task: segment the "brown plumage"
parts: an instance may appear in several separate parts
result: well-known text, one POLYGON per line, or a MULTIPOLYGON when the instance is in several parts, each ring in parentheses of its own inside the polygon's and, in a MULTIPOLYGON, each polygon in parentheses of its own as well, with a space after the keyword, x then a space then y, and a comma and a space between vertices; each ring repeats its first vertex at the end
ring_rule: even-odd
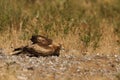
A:
POLYGON ((34 44, 44 45, 47 46, 51 44, 52 44, 52 40, 47 38, 48 37, 46 37, 39 35, 33 35, 31 39, 30 39, 33 43, 34 44))
POLYGON ((23 53, 28 54, 31 56, 38 56, 36 57, 41 56, 53 56, 51 55, 55 56, 59 56, 60 52, 61 46, 60 44, 56 44, 52 42, 52 40, 47 38, 43 36, 38 35, 34 35, 33 37, 32 35, 31 41, 34 43, 28 46, 17 48, 13 51, 18 51, 18 52, 14 54, 16 55, 23 53))

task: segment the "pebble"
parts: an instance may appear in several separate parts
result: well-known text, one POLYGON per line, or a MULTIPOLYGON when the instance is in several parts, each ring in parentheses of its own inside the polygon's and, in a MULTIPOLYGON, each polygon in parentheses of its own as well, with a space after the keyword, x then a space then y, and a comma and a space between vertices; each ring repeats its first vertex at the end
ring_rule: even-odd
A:
MULTIPOLYGON (((47 74, 51 75, 52 74, 60 74, 58 75, 53 75, 56 77, 65 77, 62 75, 67 75, 71 74, 70 78, 75 77, 81 77, 83 75, 92 75, 100 74, 107 77, 112 76, 116 76, 113 74, 117 73, 115 74, 119 73, 120 69, 120 63, 117 62, 120 62, 120 55, 114 55, 114 57, 109 55, 102 55, 98 54, 94 55, 87 55, 80 57, 82 58, 72 55, 66 55, 58 57, 54 56, 48 57, 32 57, 24 56, 26 57, 19 56, 15 56, 1 55, 0 53, 0 60, 2 60, 2 63, 0 62, 1 65, 5 63, 9 64, 10 65, 14 65, 14 68, 16 65, 14 64, 18 64, 19 66, 20 67, 16 70, 15 71, 20 73, 16 75, 18 79, 19 80, 29 80, 31 76, 29 75, 33 75, 35 76, 36 74, 40 76, 38 77, 42 77, 46 75, 47 74), (108 68, 106 68, 112 66, 110 67, 117 69, 115 70, 111 70, 108 68), (105 60, 103 59, 105 56, 105 60), (23 75, 18 75, 21 74, 23 75), (109 63, 110 65, 108 65, 109 63), (101 64, 102 63, 104 64, 101 64), (39 75, 40 74, 42 75, 39 75)), ((1 66, 0 69, 1 71, 1 66)))

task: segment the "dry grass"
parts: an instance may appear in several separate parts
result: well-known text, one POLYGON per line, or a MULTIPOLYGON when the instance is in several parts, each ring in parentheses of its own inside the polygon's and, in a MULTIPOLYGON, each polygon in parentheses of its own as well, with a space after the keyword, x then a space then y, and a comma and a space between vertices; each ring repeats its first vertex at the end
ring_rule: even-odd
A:
POLYGON ((75 49, 82 51, 80 52, 84 52, 97 53, 95 52, 104 53, 110 53, 108 54, 115 53, 120 53, 120 32, 119 23, 120 17, 119 15, 120 11, 119 0, 102 0, 104 1, 96 0, 91 0, 87 1, 77 0, 72 1, 68 0, 61 0, 63 1, 57 0, 50 1, 48 0, 20 0, 19 2, 16 0, 1 0, 0 7, 0 37, 0 48, 4 48, 7 53, 11 52, 13 48, 28 44, 30 44, 29 39, 33 34, 39 34, 50 37, 51 38, 58 42, 62 43, 66 50, 75 49))

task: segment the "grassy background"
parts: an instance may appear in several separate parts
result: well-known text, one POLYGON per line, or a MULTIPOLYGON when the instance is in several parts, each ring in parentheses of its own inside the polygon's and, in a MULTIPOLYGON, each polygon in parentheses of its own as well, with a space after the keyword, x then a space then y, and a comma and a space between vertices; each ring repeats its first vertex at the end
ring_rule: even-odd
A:
POLYGON ((18 0, 0 0, 0 47, 6 49, 7 52, 10 52, 13 48, 22 46, 26 44, 29 44, 29 40, 32 34, 40 34, 48 37, 53 39, 58 42, 62 43, 66 50, 75 49, 82 51, 80 52, 84 52, 86 51, 92 53, 97 53, 95 52, 109 54, 120 53, 120 5, 120 1, 118 0, 18 0))

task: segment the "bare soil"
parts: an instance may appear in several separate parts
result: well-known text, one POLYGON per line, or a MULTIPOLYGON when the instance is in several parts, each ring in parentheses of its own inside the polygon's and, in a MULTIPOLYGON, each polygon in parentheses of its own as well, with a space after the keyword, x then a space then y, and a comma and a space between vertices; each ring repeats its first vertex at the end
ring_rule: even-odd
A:
POLYGON ((80 56, 76 56, 72 54, 61 55, 58 57, 54 56, 46 57, 31 57, 24 55, 14 56, 16 55, 8 55, 0 54, 0 80, 118 80, 120 79, 119 75, 120 71, 120 55, 106 55, 100 54, 96 53, 98 54, 92 54, 90 55, 88 54, 80 56))

